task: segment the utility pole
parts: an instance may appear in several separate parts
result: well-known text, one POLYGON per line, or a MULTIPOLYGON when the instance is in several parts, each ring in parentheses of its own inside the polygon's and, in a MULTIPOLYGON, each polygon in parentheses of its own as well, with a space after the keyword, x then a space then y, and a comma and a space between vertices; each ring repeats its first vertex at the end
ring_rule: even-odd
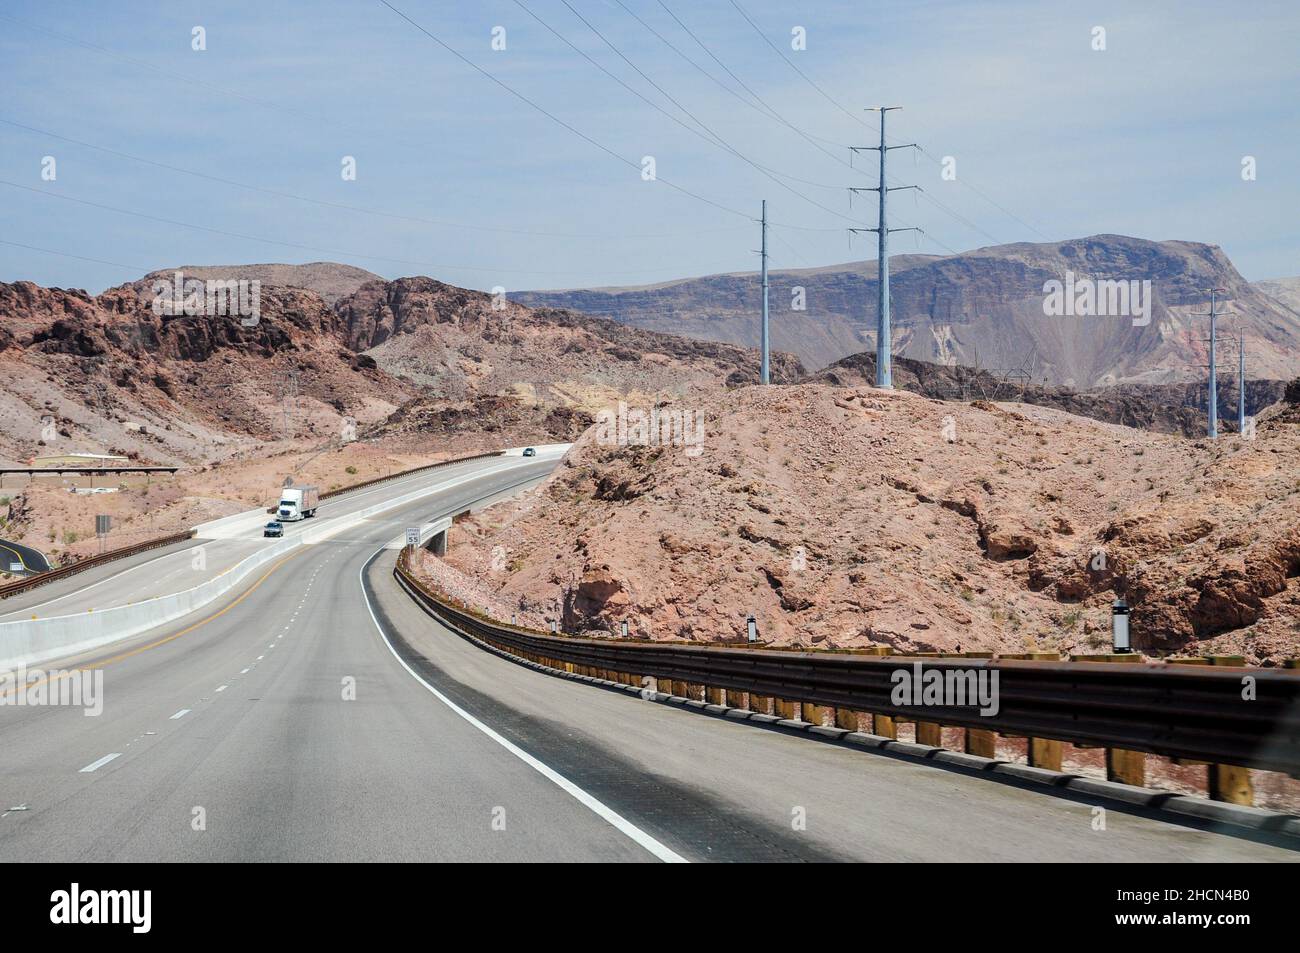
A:
POLYGON ((879 167, 879 186, 874 188, 849 188, 850 193, 862 191, 877 191, 879 196, 879 209, 878 228, 850 228, 849 232, 876 232, 878 236, 878 310, 876 356, 876 387, 892 390, 890 292, 889 287, 888 236, 890 232, 913 230, 922 231, 914 227, 890 229, 887 225, 887 196, 889 192, 906 189, 919 189, 919 186, 887 187, 886 168, 887 152, 892 149, 915 148, 915 143, 893 146, 886 145, 886 112, 903 108, 899 106, 868 107, 880 113, 880 142, 878 146, 866 147, 850 147, 851 152, 864 151, 876 151, 880 152, 879 167))
POLYGON ((1239 368, 1238 372, 1239 382, 1238 417, 1238 435, 1244 434, 1246 427, 1246 392, 1245 377, 1246 369, 1244 351, 1244 329, 1239 329, 1239 368))
POLYGON ((1196 316, 1208 316, 1210 320, 1208 367, 1208 375, 1207 436, 1211 439, 1217 439, 1218 434, 1217 385, 1217 318, 1221 315, 1217 310, 1217 294, 1226 293, 1225 289, 1211 288, 1205 290, 1210 296, 1210 310, 1206 312, 1192 312, 1196 316))
POLYGON ((762 229, 761 248, 762 316, 761 333, 761 358, 760 381, 763 386, 769 384, 769 293, 768 270, 767 235, 766 200, 763 199, 761 225, 762 229))
POLYGON ((286 366, 285 374, 280 383, 280 388, 282 403, 283 427, 282 439, 290 436, 290 413, 291 407, 296 412, 295 400, 298 393, 298 370, 296 365, 291 363, 286 366))

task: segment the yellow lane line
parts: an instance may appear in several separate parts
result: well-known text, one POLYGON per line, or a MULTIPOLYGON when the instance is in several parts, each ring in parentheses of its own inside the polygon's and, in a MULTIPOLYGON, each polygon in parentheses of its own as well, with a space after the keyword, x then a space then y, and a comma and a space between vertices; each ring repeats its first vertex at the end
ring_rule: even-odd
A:
MULTIPOLYGON (((209 616, 192 624, 177 632, 148 644, 143 645, 99 661, 76 667, 70 671, 61 673, 52 680, 56 681, 66 677, 73 671, 97 669, 128 658, 148 650, 168 643, 220 617, 238 605, 255 590, 273 573, 290 560, 302 554, 304 548, 285 557, 275 564, 241 595, 223 608, 209 616)), ((16 692, 19 687, 28 688, 42 685, 51 681, 51 677, 47 675, 37 680, 32 681, 23 686, 16 686, 4 694, 16 692)))
POLYGON ((22 554, 17 550, 12 548, 4 543, 0 543, 0 548, 7 550, 17 556, 20 563, 25 570, 31 571, 30 567, 28 567, 22 554))

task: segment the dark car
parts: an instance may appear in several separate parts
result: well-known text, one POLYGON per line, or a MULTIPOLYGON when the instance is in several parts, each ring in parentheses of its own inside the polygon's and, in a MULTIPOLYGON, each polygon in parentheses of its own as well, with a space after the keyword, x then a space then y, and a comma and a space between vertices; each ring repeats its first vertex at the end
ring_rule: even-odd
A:
POLYGON ((532 457, 536 456, 536 452, 535 448, 530 447, 523 449, 523 457, 532 457))
POLYGON ((264 529, 264 537, 283 537, 283 527, 281 523, 277 521, 272 521, 267 523, 264 529))

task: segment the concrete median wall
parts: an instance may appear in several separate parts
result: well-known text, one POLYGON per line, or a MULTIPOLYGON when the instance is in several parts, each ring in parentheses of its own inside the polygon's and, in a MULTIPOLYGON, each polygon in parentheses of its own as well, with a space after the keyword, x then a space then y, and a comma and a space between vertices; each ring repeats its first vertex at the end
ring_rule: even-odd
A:
POLYGON ((226 572, 194 588, 129 605, 45 619, 0 623, 0 670, 37 664, 56 658, 91 650, 180 618, 211 602, 237 585, 252 571, 273 561, 301 545, 300 540, 287 540, 268 547, 246 558, 226 572))
MULTIPOLYGON (((518 464, 503 464, 426 486, 346 515, 332 518, 324 525, 307 529, 301 534, 274 542, 241 561, 226 572, 190 589, 128 605, 57 617, 0 623, 0 671, 43 663, 50 660, 90 651, 141 633, 180 618, 207 605, 233 589, 255 571, 303 545, 319 542, 360 524, 372 516, 431 495, 512 468, 518 464)), ((216 529, 219 533, 242 520, 247 521, 252 514, 238 514, 214 522, 227 525, 216 529)))

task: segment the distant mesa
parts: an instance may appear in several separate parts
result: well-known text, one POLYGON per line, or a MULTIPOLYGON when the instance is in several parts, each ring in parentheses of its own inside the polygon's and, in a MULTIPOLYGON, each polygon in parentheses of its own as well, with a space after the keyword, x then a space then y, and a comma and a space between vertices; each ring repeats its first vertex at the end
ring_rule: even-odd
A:
MULTIPOLYGON (((1025 371, 1036 383, 1087 388, 1118 383, 1171 383, 1204 377, 1206 323, 1190 313, 1206 309, 1205 287, 1225 287, 1232 316, 1223 331, 1244 327, 1251 349, 1250 376, 1289 380, 1300 372, 1300 279, 1247 283, 1218 246, 1182 241, 1153 241, 1117 235, 1099 235, 1057 242, 996 245, 948 257, 905 255, 890 259, 895 355, 922 361, 1000 371, 1025 371), (1098 280, 1151 281, 1153 304, 1150 325, 1139 328, 1123 318, 1050 317, 1044 313, 1044 283, 1063 280, 1068 272, 1098 280)), ((566 308, 599 314, 637 327, 752 347, 758 345, 758 276, 752 272, 705 276, 639 287, 517 292, 509 297, 526 305, 566 308)), ((805 366, 816 371, 852 354, 874 350, 877 293, 876 262, 868 261, 810 269, 773 271, 770 284, 772 346, 795 354, 805 366), (801 287, 806 310, 795 310, 796 289, 801 287)))

